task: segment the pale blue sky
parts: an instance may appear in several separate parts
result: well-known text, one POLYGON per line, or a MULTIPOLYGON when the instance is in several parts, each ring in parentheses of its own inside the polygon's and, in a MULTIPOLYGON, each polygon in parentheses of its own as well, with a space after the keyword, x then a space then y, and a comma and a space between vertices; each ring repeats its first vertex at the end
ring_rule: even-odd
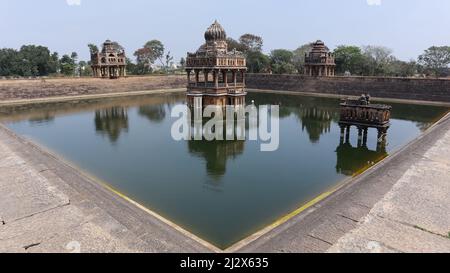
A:
POLYGON ((324 40, 331 49, 340 44, 367 45, 384 45, 394 50, 394 54, 404 60, 415 58, 425 49, 432 45, 450 45, 450 0, 381 0, 381 5, 369 5, 367 1, 376 2, 380 0, 229 0, 225 1, 211 0, 127 0, 0 0, 0 47, 8 47, 17 48, 23 44, 42 44, 61 54, 77 51, 82 59, 89 58, 87 44, 92 42, 98 44, 109 38, 122 44, 130 55, 147 41, 153 39, 160 39, 175 56, 177 60, 189 51, 195 51, 202 43, 204 30, 216 19, 223 25, 229 36, 236 38, 247 32, 259 35, 264 38, 264 51, 279 48, 295 49, 300 45, 318 39, 324 40), (67 1, 81 1, 81 5, 68 5, 67 1))

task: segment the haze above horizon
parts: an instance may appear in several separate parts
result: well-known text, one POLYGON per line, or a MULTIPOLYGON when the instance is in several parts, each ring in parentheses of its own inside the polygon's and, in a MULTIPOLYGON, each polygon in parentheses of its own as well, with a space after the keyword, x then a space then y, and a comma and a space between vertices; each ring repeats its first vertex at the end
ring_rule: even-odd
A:
POLYGON ((394 55, 403 60, 415 59, 427 48, 433 45, 450 45, 448 29, 450 18, 446 13, 450 10, 450 1, 442 0, 350 0, 343 1, 329 0, 287 0, 283 1, 265 0, 227 1, 227 6, 223 2, 207 0, 186 1, 178 0, 154 1, 134 0, 130 1, 108 0, 47 0, 43 1, 21 0, 0 0, 0 15, 3 20, 0 29, 2 36, 0 48, 18 48, 24 44, 36 44, 48 46, 50 50, 64 54, 76 51, 82 60, 89 60, 88 42, 100 45, 105 39, 112 39, 123 45, 129 57, 147 41, 154 39, 161 40, 177 61, 189 51, 195 51, 203 42, 203 34, 207 27, 216 19, 223 25, 229 37, 236 39, 244 33, 251 33, 264 37, 264 52, 279 48, 294 49, 303 44, 319 39, 323 40, 332 49, 339 45, 382 45, 394 50, 394 55))

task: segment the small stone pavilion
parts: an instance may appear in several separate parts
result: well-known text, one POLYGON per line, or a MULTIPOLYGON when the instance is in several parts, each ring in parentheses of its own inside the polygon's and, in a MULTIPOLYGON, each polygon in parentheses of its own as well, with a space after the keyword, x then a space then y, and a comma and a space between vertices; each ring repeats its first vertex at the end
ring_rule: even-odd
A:
POLYGON ((106 40, 103 45, 101 52, 96 52, 91 55, 91 65, 93 73, 93 77, 104 78, 108 78, 113 79, 126 76, 126 58, 124 50, 118 47, 117 44, 109 40, 106 40))
POLYGON ((348 141, 351 126, 355 126, 358 130, 358 146, 366 146, 367 142, 367 138, 368 128, 376 128, 378 132, 377 140, 378 138, 378 144, 385 144, 387 131, 390 126, 390 119, 392 107, 388 105, 380 104, 370 104, 370 95, 363 95, 358 99, 346 99, 341 103, 340 118, 339 125, 341 129, 341 138, 345 137, 348 141))
POLYGON ((246 60, 244 54, 236 50, 228 51, 227 39, 226 33, 222 26, 216 21, 206 30, 204 35, 206 43, 199 48, 196 53, 188 53, 186 61, 186 70, 188 79, 187 94, 188 105, 198 107, 209 105, 216 105, 220 106, 233 105, 245 105, 245 86, 246 60))
POLYGON ((335 76, 335 67, 336 67, 334 55, 328 50, 323 41, 319 40, 314 43, 312 48, 310 52, 305 54, 305 60, 304 71, 305 75, 309 76, 318 77, 326 77, 335 76))

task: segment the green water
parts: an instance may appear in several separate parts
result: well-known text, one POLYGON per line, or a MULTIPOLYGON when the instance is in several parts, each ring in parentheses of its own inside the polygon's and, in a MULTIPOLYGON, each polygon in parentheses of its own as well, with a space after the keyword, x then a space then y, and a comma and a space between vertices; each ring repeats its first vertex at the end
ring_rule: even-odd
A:
POLYGON ((273 152, 260 152, 260 141, 174 141, 169 131, 176 118, 171 118, 171 109, 178 104, 185 104, 185 94, 156 95, 127 98, 0 108, 0 117, 10 129, 49 148, 88 172, 105 181, 130 197, 202 238, 222 248, 229 246, 262 228, 297 208, 317 195, 379 160, 411 141, 446 112, 447 108, 401 104, 393 104, 392 125, 388 132, 386 147, 377 149, 376 129, 369 129, 367 147, 357 147, 357 132, 353 127, 349 143, 341 143, 338 121, 339 100, 297 96, 248 93, 247 102, 254 100, 256 105, 265 104, 280 104, 280 148, 273 152))

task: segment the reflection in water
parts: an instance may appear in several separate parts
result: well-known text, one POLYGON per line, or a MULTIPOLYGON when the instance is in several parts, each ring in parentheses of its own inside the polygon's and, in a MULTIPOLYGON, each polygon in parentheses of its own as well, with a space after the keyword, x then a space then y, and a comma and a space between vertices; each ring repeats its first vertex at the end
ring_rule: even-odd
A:
POLYGON ((226 173, 226 166, 228 158, 234 159, 243 153, 244 149, 245 141, 225 141, 227 140, 219 141, 214 141, 200 140, 198 141, 192 140, 188 142, 188 149, 190 153, 203 157, 206 161, 206 167, 208 175, 213 178, 218 179, 226 173))
POLYGON ((203 158, 206 160, 206 167, 208 175, 212 178, 216 180, 220 179, 226 172, 226 166, 228 158, 234 159, 244 152, 245 140, 240 140, 245 134, 245 122, 235 120, 233 126, 229 126, 228 128, 225 120, 223 122, 221 128, 214 128, 212 133, 216 133, 218 129, 221 130, 219 133, 224 140, 214 140, 208 141, 202 135, 203 129, 208 119, 200 120, 191 119, 190 124, 194 137, 188 141, 188 149, 190 153, 203 158), (235 140, 225 140, 228 137, 235 140), (229 134, 230 131, 233 134, 229 134))
POLYGON ((164 120, 166 116, 166 112, 165 108, 163 104, 157 104, 155 105, 150 105, 140 106, 138 112, 140 115, 145 117, 154 122, 160 123, 164 120))
POLYGON ((330 132, 333 119, 337 116, 337 109, 335 108, 319 107, 315 106, 309 107, 305 106, 301 106, 301 108, 297 111, 295 113, 301 122, 302 124, 302 131, 307 131, 309 138, 312 143, 316 143, 320 141, 320 136, 330 132))
POLYGON ((54 116, 47 113, 45 115, 37 117, 30 118, 29 121, 32 125, 44 125, 49 123, 53 121, 54 121, 55 117, 54 116))
POLYGON ((336 150, 337 157, 336 172, 349 176, 353 175, 378 162, 387 156, 388 154, 386 150, 386 134, 377 139, 377 147, 375 151, 369 149, 367 145, 368 133, 367 128, 363 130, 358 130, 358 142, 357 147, 353 147, 350 142, 350 126, 348 127, 341 127, 340 143, 336 150))
POLYGON ((311 143, 318 143, 321 136, 330 132, 332 123, 339 121, 339 104, 334 100, 312 97, 297 96, 294 100, 292 96, 276 94, 265 94, 264 97, 257 97, 250 93, 248 100, 255 100, 256 105, 271 104, 276 104, 280 106, 280 119, 286 118, 291 115, 295 115, 302 125, 301 129, 307 133, 311 143))
POLYGON ((128 130, 128 121, 127 108, 121 107, 113 107, 111 108, 103 109, 95 111, 95 127, 97 132, 103 135, 107 135, 111 142, 115 143, 118 139, 123 129, 126 133, 128 130))

